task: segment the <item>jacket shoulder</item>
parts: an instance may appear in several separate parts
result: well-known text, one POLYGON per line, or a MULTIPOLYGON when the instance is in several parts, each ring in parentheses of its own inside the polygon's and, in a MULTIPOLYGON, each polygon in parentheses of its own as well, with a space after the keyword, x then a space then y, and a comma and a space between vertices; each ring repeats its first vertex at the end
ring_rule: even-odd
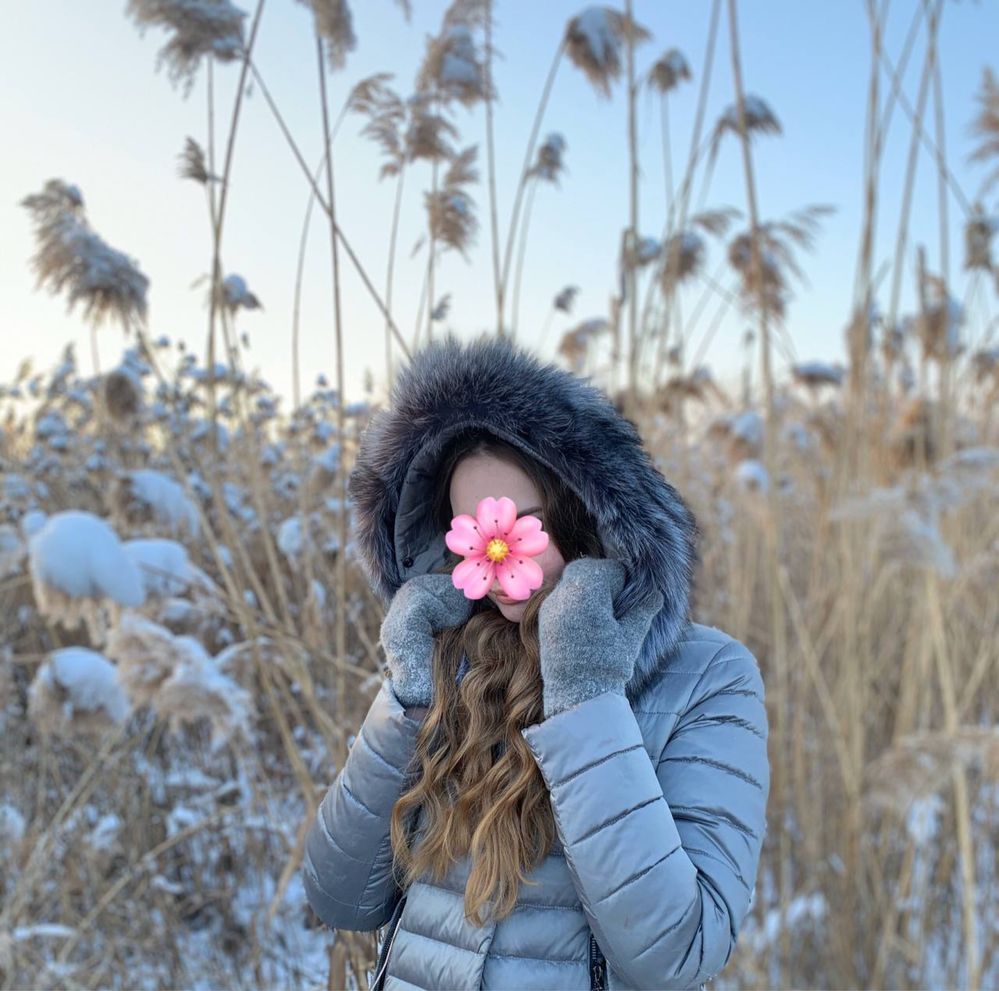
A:
POLYGON ((738 680, 752 683, 754 691, 763 699, 763 685, 758 662, 747 646, 723 630, 709 625, 692 622, 669 655, 661 658, 657 673, 648 686, 634 702, 633 709, 642 726, 651 753, 660 750, 684 714, 702 698, 719 687, 722 681, 738 680))

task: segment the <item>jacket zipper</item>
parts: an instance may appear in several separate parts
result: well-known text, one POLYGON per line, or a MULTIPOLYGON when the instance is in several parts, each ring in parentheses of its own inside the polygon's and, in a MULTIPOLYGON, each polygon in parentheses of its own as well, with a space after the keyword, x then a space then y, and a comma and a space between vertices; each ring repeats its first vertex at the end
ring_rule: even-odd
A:
POLYGON ((590 985, 591 991, 605 991, 606 967, 605 959, 591 931, 589 944, 590 950, 590 985))
POLYGON ((385 948, 381 964, 376 973, 372 985, 373 991, 377 991, 381 986, 379 982, 386 971, 389 959, 389 955, 397 933, 401 924, 402 907, 405 902, 405 897, 403 897, 399 906, 395 924, 385 948))

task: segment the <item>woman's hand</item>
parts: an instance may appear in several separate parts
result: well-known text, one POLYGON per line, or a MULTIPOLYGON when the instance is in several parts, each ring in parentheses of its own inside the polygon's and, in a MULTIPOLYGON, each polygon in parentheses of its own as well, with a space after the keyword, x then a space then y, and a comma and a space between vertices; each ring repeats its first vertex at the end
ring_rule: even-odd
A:
POLYGON ((545 718, 609 690, 623 695, 626 684, 633 674, 635 662, 654 617, 663 606, 663 593, 655 591, 618 620, 613 616, 613 601, 624 587, 625 567, 616 559, 584 557, 568 562, 555 587, 542 604, 539 614, 540 660, 545 718))
POLYGON ((400 587, 394 596, 381 626, 380 639, 385 652, 393 688, 399 701, 408 707, 416 706, 429 707, 432 701, 432 662, 435 632, 461 625, 471 616, 475 602, 467 598, 461 590, 455 588, 450 573, 428 573, 412 577, 400 587))

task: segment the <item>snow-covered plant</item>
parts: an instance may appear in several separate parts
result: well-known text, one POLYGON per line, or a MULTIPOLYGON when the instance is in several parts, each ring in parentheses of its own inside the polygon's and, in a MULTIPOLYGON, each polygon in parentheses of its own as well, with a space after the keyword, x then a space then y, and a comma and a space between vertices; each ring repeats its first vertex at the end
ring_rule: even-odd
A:
POLYGON ((681 81, 691 79, 691 72, 689 64, 683 54, 677 48, 670 48, 651 67, 648 74, 648 80, 650 87, 662 94, 668 93, 677 87, 681 81))
POLYGON ((28 693, 28 715, 39 729, 46 734, 84 738, 102 736, 108 729, 124 724, 131 710, 128 700, 117 680, 115 666, 101 653, 81 646, 71 646, 51 651, 39 667, 28 693))
POLYGON ((326 44, 327 60, 331 70, 335 71, 345 67, 347 55, 356 48, 357 39, 354 33, 352 13, 346 0, 297 0, 312 10, 315 20, 317 32, 326 44))
POLYGON ((475 165, 477 146, 470 146, 453 158, 445 174, 442 189, 425 193, 425 198, 429 228, 434 239, 447 247, 466 255, 473 242, 478 226, 474 202, 465 188, 478 181, 478 171, 475 165))
POLYGON ((120 682, 134 705, 150 704, 159 717, 168 721, 171 732, 178 732, 181 726, 207 717, 211 725, 213 749, 238 738, 246 742, 252 738, 252 700, 248 691, 223 672, 218 664, 198 641, 188 636, 175 636, 166 628, 136 613, 129 611, 123 613, 118 623, 109 635, 106 649, 109 656, 117 661, 120 682))
POLYGON ((564 166, 563 158, 567 145, 564 136, 557 132, 551 132, 545 139, 539 147, 534 165, 530 168, 529 175, 558 185, 564 166))
POLYGON ((51 515, 29 541, 29 567, 36 605, 42 614, 70 628, 84 623, 93 642, 102 643, 106 633, 108 618, 116 619, 122 606, 137 606, 144 601, 143 583, 139 570, 126 552, 113 528, 103 519, 87 511, 68 510, 51 515))
POLYGON ((568 21, 565 32, 565 42, 566 52, 571 62, 582 70, 599 94, 609 98, 611 82, 620 76, 622 68, 622 46, 628 38, 634 44, 647 40, 651 37, 648 30, 618 10, 608 6, 590 6, 568 21))
POLYGON ((233 61, 244 52, 243 23, 248 14, 227 0, 129 0, 125 12, 135 20, 141 36, 149 26, 163 27, 172 32, 170 39, 158 53, 156 69, 166 62, 171 83, 183 81, 185 98, 189 95, 195 75, 203 56, 213 57, 222 62, 233 61))
POLYGON ((31 262, 37 276, 37 287, 45 287, 54 293, 67 289, 69 312, 79 301, 83 307, 84 319, 96 326, 113 317, 127 328, 134 321, 145 322, 149 280, 129 257, 108 245, 88 224, 83 211, 83 200, 78 188, 57 179, 49 179, 41 193, 26 196, 21 202, 32 214, 38 248, 31 262))

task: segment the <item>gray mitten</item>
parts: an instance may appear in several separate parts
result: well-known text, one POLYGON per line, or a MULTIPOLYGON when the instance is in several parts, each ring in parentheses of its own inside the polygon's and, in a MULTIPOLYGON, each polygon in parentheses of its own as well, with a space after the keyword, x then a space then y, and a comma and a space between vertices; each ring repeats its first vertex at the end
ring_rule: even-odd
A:
POLYGON ((428 573, 412 577, 400 587, 394 596, 381 626, 380 636, 396 697, 405 706, 430 706, 432 699, 432 662, 435 632, 463 624, 471 615, 475 603, 460 590, 455 588, 450 573, 428 573))
POLYGON ((656 590, 617 621, 613 614, 613 601, 624 587, 625 567, 616 559, 582 557, 568 563, 554 588, 542 604, 539 614, 540 664, 543 683, 543 702, 545 719, 608 690, 625 695, 625 686, 633 675, 635 662, 654 617, 662 607, 665 597, 656 590))

